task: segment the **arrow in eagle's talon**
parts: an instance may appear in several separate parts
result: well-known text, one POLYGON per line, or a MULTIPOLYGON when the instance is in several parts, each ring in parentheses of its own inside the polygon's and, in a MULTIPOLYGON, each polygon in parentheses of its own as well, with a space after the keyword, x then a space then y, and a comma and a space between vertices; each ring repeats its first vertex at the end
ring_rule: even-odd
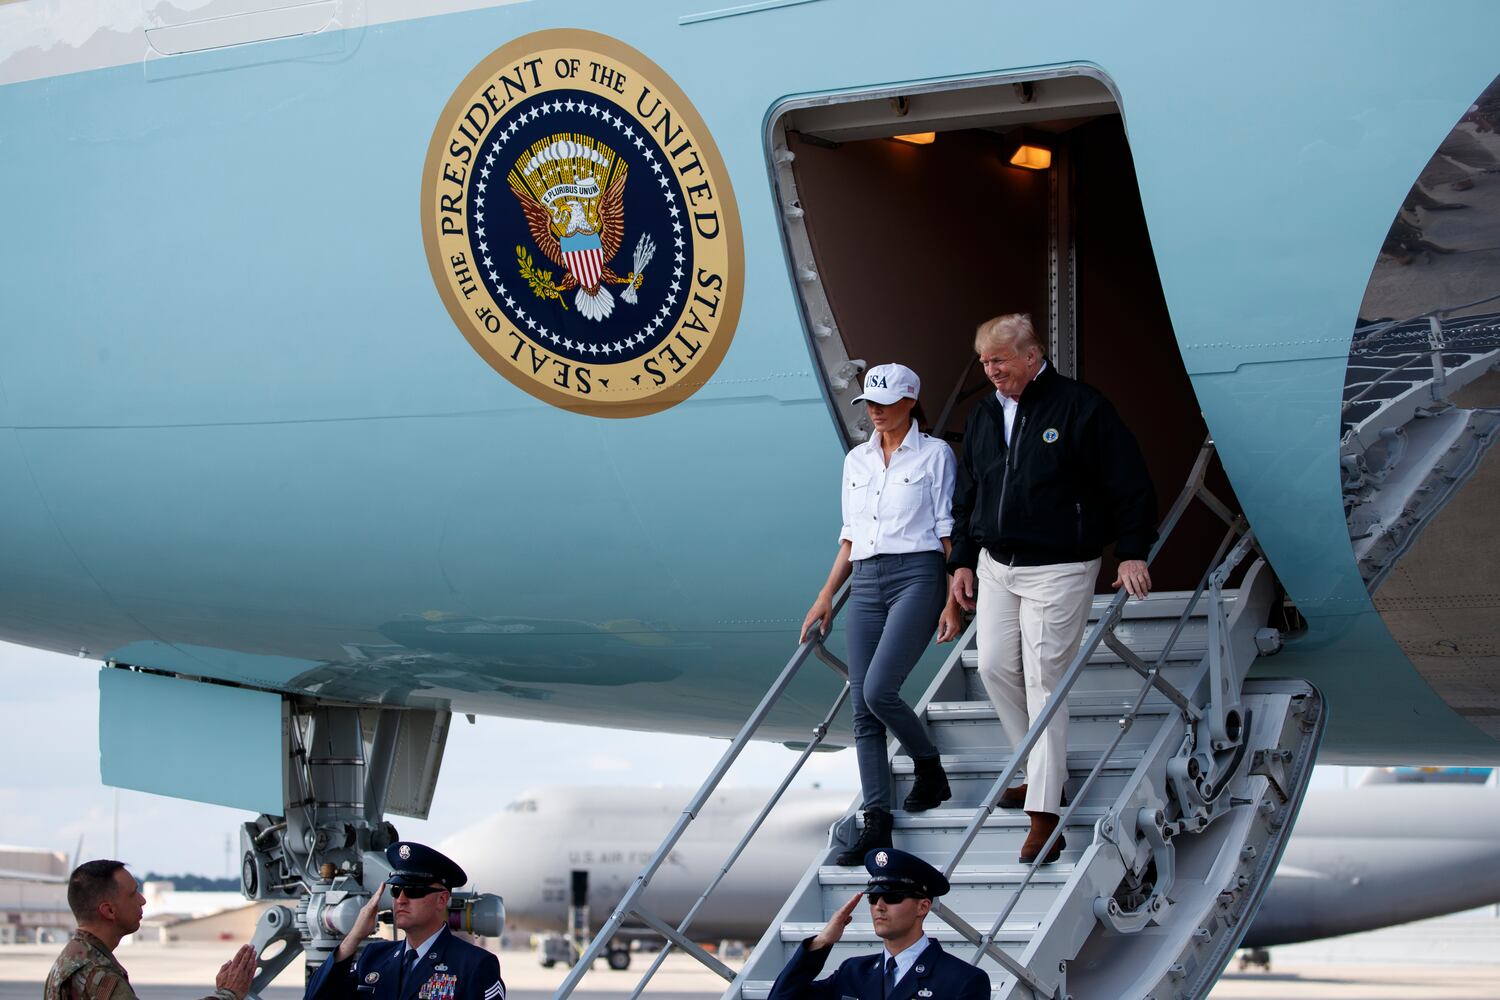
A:
POLYGON ((644 269, 653 257, 656 248, 649 235, 642 233, 634 252, 633 267, 631 275, 626 280, 627 286, 621 295, 622 300, 634 305, 638 300, 636 291, 642 284, 644 277, 644 269))

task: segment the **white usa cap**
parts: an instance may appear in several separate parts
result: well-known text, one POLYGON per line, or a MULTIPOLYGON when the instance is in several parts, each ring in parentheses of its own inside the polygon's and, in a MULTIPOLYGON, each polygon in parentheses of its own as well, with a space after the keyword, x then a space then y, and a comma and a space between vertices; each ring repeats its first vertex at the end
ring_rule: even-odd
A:
POLYGON ((914 371, 904 365, 892 363, 879 365, 869 369, 865 376, 863 393, 851 402, 871 401, 882 405, 890 405, 903 398, 918 399, 920 380, 914 371))

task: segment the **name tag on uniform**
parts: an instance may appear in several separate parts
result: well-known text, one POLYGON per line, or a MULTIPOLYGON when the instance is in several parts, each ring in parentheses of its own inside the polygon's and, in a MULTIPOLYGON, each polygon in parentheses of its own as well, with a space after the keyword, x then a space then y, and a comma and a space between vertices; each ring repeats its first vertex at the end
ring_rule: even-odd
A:
POLYGON ((458 976, 450 973, 439 973, 431 976, 420 989, 418 995, 418 1000, 453 1000, 458 976))

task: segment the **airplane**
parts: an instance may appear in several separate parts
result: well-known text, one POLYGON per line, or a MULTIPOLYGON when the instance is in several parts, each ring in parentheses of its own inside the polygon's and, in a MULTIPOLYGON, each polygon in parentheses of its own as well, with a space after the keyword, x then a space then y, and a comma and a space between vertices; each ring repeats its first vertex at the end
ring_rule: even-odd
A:
MULTIPOLYGON (((1259 848, 1275 853, 1300 801, 1306 763, 1492 765, 1500 755, 1492 644, 1497 350, 1495 9, 1474 1, 1414 17, 1399 4, 1315 7, 1280 1, 1239 9, 956 1, 925 9, 861 0, 619 3, 485 0, 230 0, 74 5, 0 3, 0 180, 11 194, 0 264, 0 638, 101 663, 101 775, 106 783, 249 809, 243 881, 252 898, 317 898, 294 915, 309 962, 320 961, 376 878, 392 815, 425 815, 453 714, 494 715, 722 736, 733 734, 786 660, 835 540, 837 462, 870 429, 851 402, 867 365, 899 359, 919 371, 932 432, 953 438, 982 384, 971 363, 974 325, 1000 312, 1031 312, 1058 369, 1103 389, 1140 439, 1164 507, 1211 439, 1213 513, 1189 512, 1152 570, 1163 599, 1189 593, 1216 561, 1217 513, 1249 533, 1243 606, 1266 641, 1239 648, 1230 679, 1194 703, 1207 756, 1178 762, 1215 790, 1234 779, 1287 794, 1259 848), (1265 698, 1315 705, 1298 748, 1274 745, 1265 698)), ((804 742, 841 686, 835 674, 803 673, 757 737, 804 742)), ((1237 795, 1164 800, 1156 833, 1212 830, 1237 795)), ((1211 980, 1249 905, 1187 964, 1211 980)), ((934 653, 909 688, 938 676, 934 653)))
MULTIPOLYGON (((1383 780, 1389 772, 1376 771, 1355 789, 1319 789, 1309 794, 1277 871, 1246 933, 1242 964, 1269 964, 1269 947, 1372 930, 1500 902, 1500 791, 1440 774, 1417 782, 1383 780)), ((616 905, 691 793, 686 789, 631 787, 546 788, 524 794, 502 811, 450 836, 440 846, 454 856, 478 859, 471 873, 476 884, 503 890, 508 926, 535 932, 565 933, 569 928, 569 875, 576 870, 589 872, 587 903, 592 914, 606 914, 616 905)), ((755 939, 767 925, 804 869, 803 859, 816 852, 847 805, 847 792, 803 790, 772 812, 773 845, 754 840, 751 852, 731 870, 720 894, 710 897, 691 926, 698 940, 755 939)), ((674 924, 685 916, 769 794, 768 788, 722 790, 704 813, 705 826, 680 845, 652 889, 652 909, 674 924)), ((628 941, 622 938, 608 955, 616 968, 629 967, 628 941)))

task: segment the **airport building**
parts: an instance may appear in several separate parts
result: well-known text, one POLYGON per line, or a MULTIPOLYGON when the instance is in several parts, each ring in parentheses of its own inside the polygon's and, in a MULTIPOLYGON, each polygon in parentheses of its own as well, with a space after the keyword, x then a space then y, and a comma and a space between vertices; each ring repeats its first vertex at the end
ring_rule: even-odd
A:
POLYGON ((66 881, 69 873, 67 856, 62 852, 33 848, 0 845, 0 944, 41 943, 59 940, 72 932, 74 922, 66 902, 66 881))

